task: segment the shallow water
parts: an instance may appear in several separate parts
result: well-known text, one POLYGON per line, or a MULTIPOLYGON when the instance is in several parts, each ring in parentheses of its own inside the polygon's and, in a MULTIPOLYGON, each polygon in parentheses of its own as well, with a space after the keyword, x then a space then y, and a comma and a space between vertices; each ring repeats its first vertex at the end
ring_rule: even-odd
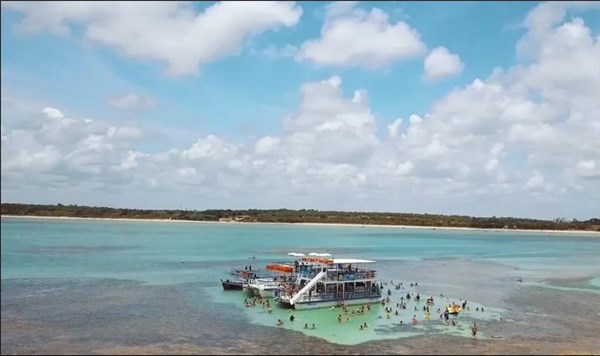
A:
POLYGON ((265 349, 271 353, 350 352, 349 344, 361 353, 410 353, 412 349, 390 348, 390 342, 401 340, 402 345, 419 344, 420 337, 435 341, 450 337, 471 343, 470 326, 474 321, 481 327, 477 339, 493 344, 496 340, 526 338, 547 342, 569 338, 580 339, 581 350, 593 352, 596 344, 585 344, 586 332, 578 333, 573 330, 578 323, 585 323, 592 336, 599 332, 600 300, 600 239, 595 236, 526 234, 498 232, 311 226, 98 221, 2 218, 2 353, 47 352, 56 349, 72 352, 112 351, 162 353, 170 350, 215 353, 262 353, 267 345, 278 345, 265 349), (425 320, 421 305, 409 301, 408 308, 388 318, 380 304, 364 315, 346 315, 352 319, 342 324, 336 321, 341 310, 320 309, 293 312, 297 320, 289 322, 290 310, 275 308, 271 315, 261 306, 245 308, 243 292, 223 291, 218 279, 228 277, 228 269, 251 264, 255 269, 273 261, 287 260, 289 252, 328 251, 336 257, 362 257, 376 260, 380 281, 403 283, 404 289, 398 292, 392 287, 392 308, 409 291, 436 298, 431 320, 425 320), (435 312, 436 307, 466 298, 471 309, 456 317, 457 326, 447 326, 435 312), (545 303, 555 300, 569 300, 573 308, 557 309, 545 303), (274 326, 278 317, 285 321, 283 329, 274 326), (409 324, 414 314, 420 322, 415 327, 409 324), (304 329, 304 323, 315 323, 316 329, 304 329), (368 322, 369 329, 359 330, 359 323, 368 322), (419 282, 418 287, 409 288, 410 282, 419 282), (485 312, 476 312, 475 307, 485 307, 485 312), (240 341, 231 346, 232 338, 240 341))

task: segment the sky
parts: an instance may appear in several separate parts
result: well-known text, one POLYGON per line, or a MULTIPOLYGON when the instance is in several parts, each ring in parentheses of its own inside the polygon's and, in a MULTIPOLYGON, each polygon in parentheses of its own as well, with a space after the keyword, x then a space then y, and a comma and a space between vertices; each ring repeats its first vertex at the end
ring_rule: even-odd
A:
POLYGON ((390 212, 579 219, 600 218, 600 2, 198 2, 1 2, 1 202, 86 205, 150 209, 305 209, 390 212))

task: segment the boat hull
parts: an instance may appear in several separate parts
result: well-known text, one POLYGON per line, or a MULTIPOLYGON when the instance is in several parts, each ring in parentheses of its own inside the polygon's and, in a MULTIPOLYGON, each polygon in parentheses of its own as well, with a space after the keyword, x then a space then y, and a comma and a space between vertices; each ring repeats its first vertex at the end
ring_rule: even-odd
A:
POLYGON ((224 290, 242 290, 243 286, 243 282, 239 281, 240 282, 236 281, 224 280, 226 281, 221 280, 222 285, 224 290))
POLYGON ((247 286, 243 286, 243 291, 249 296, 255 296, 255 289, 252 287, 247 286))
MULTIPOLYGON (((279 303, 284 307, 289 308, 293 308, 299 310, 308 309, 327 308, 339 306, 340 304, 339 302, 334 300, 328 301, 312 301, 308 302, 306 301, 298 302, 292 305, 290 305, 288 301, 282 300, 280 298, 279 303)), ((374 297, 370 298, 364 298, 348 300, 344 301, 346 305, 358 305, 370 303, 380 303, 382 298, 383 297, 374 297)))
POLYGON ((259 292, 260 297, 265 298, 273 298, 274 296, 274 289, 260 289, 259 292))

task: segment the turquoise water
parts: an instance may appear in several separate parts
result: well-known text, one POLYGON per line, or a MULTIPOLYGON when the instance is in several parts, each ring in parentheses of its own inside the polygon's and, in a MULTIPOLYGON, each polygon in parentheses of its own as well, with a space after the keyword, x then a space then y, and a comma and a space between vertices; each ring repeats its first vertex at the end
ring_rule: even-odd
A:
MULTIPOLYGON (((254 224, 218 224, 10 218, 1 218, 1 276, 3 284, 19 280, 19 287, 26 288, 27 284, 45 280, 96 281, 107 279, 126 281, 158 288, 198 287, 189 296, 195 306, 231 315, 249 328, 254 324, 276 330, 275 323, 279 317, 286 322, 283 328, 345 346, 374 340, 393 339, 426 334, 447 334, 470 338, 470 325, 474 322, 490 324, 506 318, 514 307, 509 301, 512 292, 532 285, 550 290, 573 291, 600 296, 600 235, 554 234, 389 228, 254 224), (434 296, 437 302, 430 320, 425 320, 421 304, 410 301, 407 309, 387 318, 382 306, 377 305, 366 315, 346 315, 352 319, 340 325, 336 320, 340 310, 323 309, 293 312, 296 318, 294 322, 289 321, 290 310, 275 308, 271 315, 261 306, 245 308, 243 293, 223 291, 218 279, 227 278, 230 268, 252 264, 253 268, 263 268, 266 263, 291 259, 286 253, 291 252, 329 252, 339 258, 366 258, 376 260, 380 280, 387 283, 392 292, 390 305, 396 310, 396 303, 408 292, 419 292, 423 296, 434 296), (471 309, 456 317, 457 327, 448 326, 439 319, 436 308, 466 298, 471 309), (392 280, 396 283, 402 282, 405 288, 398 292, 391 286, 392 280), (304 329, 304 323, 316 323, 316 329, 304 329), (416 326, 409 325, 414 314, 420 322, 416 326), (369 329, 360 330, 358 325, 368 322, 369 329), (418 287, 409 287, 410 282, 418 282, 418 287), (485 307, 485 312, 474 311, 480 307, 485 307), (577 283, 560 281, 577 279, 577 283), (515 282, 522 277, 523 283, 515 282)), ((485 338, 491 336, 482 330, 479 337, 485 338)))

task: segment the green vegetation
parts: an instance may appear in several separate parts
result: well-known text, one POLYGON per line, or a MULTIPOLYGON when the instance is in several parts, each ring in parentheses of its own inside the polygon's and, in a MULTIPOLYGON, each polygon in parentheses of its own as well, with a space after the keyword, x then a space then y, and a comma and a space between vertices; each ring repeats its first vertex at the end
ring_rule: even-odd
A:
POLYGON ((441 215, 398 213, 321 211, 311 209, 291 210, 286 209, 268 210, 217 210, 213 209, 201 211, 187 210, 148 210, 83 206, 73 205, 42 205, 7 203, 1 203, 0 208, 1 215, 33 216, 140 219, 164 219, 198 221, 229 221, 252 222, 297 223, 336 223, 343 224, 428 226, 451 227, 525 229, 600 231, 600 219, 595 218, 585 221, 568 221, 562 217, 552 221, 546 220, 526 219, 507 217, 476 217, 452 215, 441 215))

